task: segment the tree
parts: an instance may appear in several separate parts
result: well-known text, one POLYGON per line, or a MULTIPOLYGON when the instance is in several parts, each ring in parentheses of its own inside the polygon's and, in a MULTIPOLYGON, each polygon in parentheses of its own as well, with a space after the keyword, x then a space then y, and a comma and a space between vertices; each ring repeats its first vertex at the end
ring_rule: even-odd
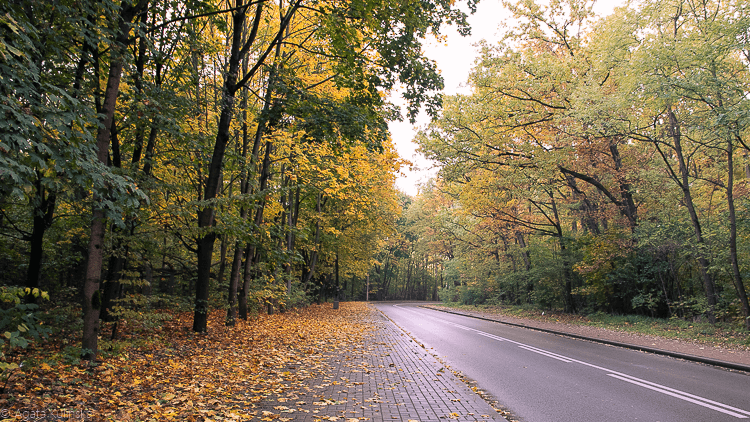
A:
MULTIPOLYGON (((330 39, 317 53, 334 59, 330 66, 336 85, 357 92, 351 98, 377 110, 383 106, 378 89, 391 89, 397 80, 407 85, 405 96, 409 103, 409 114, 412 118, 421 103, 426 102, 429 110, 434 110, 437 105, 437 97, 427 94, 441 87, 441 80, 433 64, 420 55, 420 38, 429 30, 437 33, 444 20, 456 21, 465 32, 465 14, 452 8, 448 2, 438 2, 434 5, 417 2, 395 3, 384 1, 377 3, 349 3, 311 4, 312 16, 304 16, 320 27, 312 36, 330 39)), ((215 212, 212 204, 217 194, 234 109, 235 93, 251 80, 275 49, 279 66, 293 51, 281 53, 281 43, 303 3, 299 0, 279 9, 280 19, 272 37, 258 49, 259 53, 255 63, 245 75, 239 75, 241 61, 254 45, 258 28, 263 16, 263 3, 258 3, 250 32, 244 30, 249 3, 238 3, 232 15, 230 53, 224 79, 222 107, 203 197, 205 203, 199 213, 198 226, 203 233, 197 238, 198 270, 194 331, 205 331, 210 270, 215 234, 210 228, 214 225, 215 212)), ((288 106, 283 95, 270 101, 269 113, 277 115, 288 106)), ((274 95, 287 93, 276 93, 276 79, 268 86, 274 95)), ((271 77, 283 80, 282 72, 279 68, 271 77)), ((267 179, 268 167, 264 165, 260 177, 267 179)), ((269 156, 273 145, 267 142, 265 156, 269 156)), ((328 127, 324 125, 317 130, 328 127)))
MULTIPOLYGON (((588 2, 555 1, 543 6, 530 1, 506 5, 520 21, 499 46, 486 47, 471 76, 473 95, 449 97, 442 115, 419 139, 423 152, 443 165, 438 177, 457 202, 449 212, 460 223, 456 238, 468 243, 472 252, 494 254, 516 269, 515 256, 507 254, 513 238, 525 253, 519 256, 530 274, 534 259, 525 236, 545 235, 544 226, 558 240, 566 308, 595 305, 625 311, 636 308, 643 288, 654 288, 656 280, 642 283, 651 266, 643 233, 675 218, 665 210, 676 208, 692 224, 695 235, 694 263, 701 276, 710 320, 719 305, 721 286, 716 287, 717 264, 728 270, 744 315, 745 299, 737 237, 735 193, 734 147, 743 143, 746 83, 748 70, 743 60, 747 11, 734 2, 653 4, 646 2, 637 8, 621 9, 607 19, 595 21, 588 2), (682 206, 662 208, 679 191, 682 206), (713 196, 721 192, 726 205, 718 208, 713 196), (728 224, 717 224, 716 213, 726 213, 728 224), (715 241, 720 233, 728 239, 725 247, 715 241), (677 189, 665 188, 664 180, 674 180, 677 189), (712 257, 726 254, 726 267, 712 257), (586 283, 576 288, 577 275, 586 283)), ((665 288, 662 300, 671 301, 665 288)))
MULTIPOLYGON (((747 50, 745 35, 750 16, 744 6, 733 2, 707 2, 696 4, 690 2, 676 1, 668 5, 644 3, 641 13, 635 16, 639 25, 636 30, 637 41, 632 48, 634 53, 632 73, 642 73, 638 87, 630 87, 641 97, 652 97, 653 104, 643 131, 635 132, 634 137, 652 142, 662 157, 672 178, 682 191, 685 204, 693 226, 697 244, 702 248, 706 247, 704 231, 694 197, 693 180, 704 180, 724 189, 729 219, 729 260, 733 282, 745 319, 746 328, 750 330, 750 308, 739 268, 737 245, 737 230, 734 197, 734 150, 736 144, 744 144, 743 134, 747 129, 743 116, 747 114, 748 105, 746 95, 749 75, 741 54, 747 50), (725 152, 725 158, 715 157, 726 166, 726 177, 698 174, 697 165, 702 156, 710 156, 713 149, 725 152)), ((709 319, 713 321, 718 296, 712 273, 710 254, 705 250, 698 250, 698 257, 709 307, 709 319)))

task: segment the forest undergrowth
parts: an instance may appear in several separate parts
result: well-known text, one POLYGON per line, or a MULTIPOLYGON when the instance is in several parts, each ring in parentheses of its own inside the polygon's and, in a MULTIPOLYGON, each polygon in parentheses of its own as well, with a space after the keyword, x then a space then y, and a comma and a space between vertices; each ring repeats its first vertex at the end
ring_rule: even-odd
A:
POLYGON ((251 320, 238 322, 234 327, 225 327, 225 309, 211 312, 208 333, 192 333, 192 313, 176 313, 159 328, 130 327, 120 332, 119 350, 104 354, 93 364, 66 355, 63 339, 53 337, 48 341, 25 350, 13 359, 25 363, 7 379, 0 395, 0 421, 22 420, 155 421, 273 420, 288 421, 283 414, 259 410, 257 404, 268 397, 292 394, 326 370, 326 356, 359 343, 369 328, 365 320, 369 311, 366 303, 343 303, 337 311, 328 303, 271 315, 262 314, 251 320))

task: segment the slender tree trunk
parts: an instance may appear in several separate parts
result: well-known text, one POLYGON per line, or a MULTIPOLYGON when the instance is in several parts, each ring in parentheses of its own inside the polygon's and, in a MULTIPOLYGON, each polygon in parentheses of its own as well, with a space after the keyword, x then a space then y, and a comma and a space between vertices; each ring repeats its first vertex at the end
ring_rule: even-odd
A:
MULTIPOLYGON (((143 91, 143 78, 146 59, 147 41, 145 37, 141 37, 137 45, 137 52, 135 56, 135 66, 136 70, 134 80, 134 86, 138 95, 142 95, 143 91)), ((138 122, 135 134, 131 163, 137 163, 140 161, 143 148, 143 140, 145 135, 146 125, 142 122, 138 122)), ((148 13, 143 13, 142 24, 147 24, 148 13)))
MULTIPOLYGON (((239 283, 242 271, 243 242, 238 240, 235 244, 235 251, 232 263, 232 272, 230 276, 230 280, 228 297, 227 326, 234 326, 237 317, 239 300, 239 308, 240 315, 247 319, 247 302, 246 287, 244 283, 241 289, 239 283)), ((247 109, 249 93, 244 89, 241 99, 240 108, 242 111, 242 141, 241 154, 242 160, 241 165, 242 167, 240 181, 240 193, 244 195, 248 194, 250 190, 249 176, 248 175, 249 171, 248 167, 254 163, 248 163, 249 145, 250 141, 248 125, 248 114, 247 109)), ((240 210, 240 220, 246 220, 249 214, 246 207, 242 206, 240 210)), ((248 70, 248 60, 246 56, 242 61, 242 71, 245 75, 248 70)), ((251 261, 251 257, 247 257, 245 262, 251 261)), ((247 248, 247 254, 250 255, 250 248, 247 248)))
POLYGON ((334 263, 335 279, 335 294, 333 306, 333 309, 339 309, 340 293, 339 269, 339 255, 337 250, 334 263))
POLYGON ((217 276, 217 282, 220 287, 223 283, 224 279, 226 270, 226 258, 229 246, 229 242, 226 235, 220 236, 221 240, 220 245, 220 251, 219 270, 217 276))
POLYGON ((254 246, 248 245, 245 252, 245 259, 243 283, 240 294, 239 293, 238 310, 239 318, 246 320, 248 319, 248 299, 247 301, 250 286, 253 276, 252 272, 254 271, 253 266, 255 259, 255 254, 256 252, 254 246))
POLYGON ((746 291, 744 287, 743 280, 739 267, 737 247, 737 232, 736 213, 733 194, 734 180, 734 162, 733 158, 734 146, 731 137, 728 141, 727 159, 728 167, 728 180, 726 188, 730 225, 730 236, 729 241, 731 262, 733 279, 736 291, 740 300, 744 321, 745 329, 750 331, 750 305, 749 305, 746 291))
POLYGON ((292 279, 292 256, 295 245, 295 231, 299 213, 300 189, 298 186, 293 197, 290 193, 289 202, 288 229, 286 243, 287 254, 288 256, 285 269, 286 275, 286 281, 287 295, 291 295, 292 279))
POLYGON ((238 288, 242 258, 242 246, 240 241, 235 242, 235 246, 230 277, 228 300, 228 306, 226 324, 228 326, 234 326, 237 316, 237 304, 238 288))
MULTIPOLYGON (((102 273, 104 240, 106 228, 106 218, 101 205, 102 198, 95 192, 93 197, 94 205, 90 234, 86 272, 83 289, 83 323, 82 346, 84 360, 95 360, 98 352, 99 316, 101 301, 101 293, 99 289, 102 273)), ((110 135, 124 63, 124 48, 129 39, 129 24, 137 14, 146 9, 148 1, 143 0, 134 5, 122 2, 118 25, 118 34, 114 42, 111 46, 111 55, 109 73, 101 112, 102 116, 96 140, 97 150, 97 157, 100 163, 107 166, 109 154, 110 135)))
POLYGON ((554 220, 554 224, 559 242, 562 264, 563 269, 564 287, 565 311, 567 313, 572 313, 576 311, 576 308, 572 293, 572 280, 573 278, 571 266, 566 243, 563 233, 556 202, 551 193, 550 196, 554 220))
MULTIPOLYGON (((225 152, 230 139, 230 127, 235 104, 235 97, 244 41, 243 35, 246 18, 246 8, 240 8, 233 13, 232 22, 233 27, 230 56, 222 93, 220 117, 212 157, 209 164, 208 175, 205 186, 203 200, 210 201, 219 195, 221 174, 225 152)), ((213 232, 207 232, 197 239, 197 260, 198 268, 196 282, 193 332, 205 332, 207 328, 210 275, 214 243, 217 235, 213 232)), ((198 227, 207 230, 214 225, 215 213, 214 206, 209 204, 198 212, 198 227)))
POLYGON ((531 266, 530 253, 527 246, 523 233, 518 230, 515 234, 519 246, 522 250, 522 256, 524 263, 525 270, 528 272, 531 270, 531 266))
POLYGON ((110 258, 108 268, 108 275, 100 288, 102 297, 101 304, 100 320, 107 322, 111 322, 116 319, 111 313, 115 302, 120 296, 121 285, 120 280, 125 266, 126 258, 113 255, 110 258))
POLYGON ((322 215, 323 192, 318 192, 316 199, 316 211, 315 234, 313 245, 315 249, 310 254, 310 258, 307 263, 308 267, 308 271, 303 278, 302 282, 305 286, 311 281, 314 276, 319 256, 321 230, 319 217, 322 215))
POLYGON ((668 110, 669 126, 669 133, 674 143, 674 149, 679 165, 680 179, 676 180, 682 191, 684 200, 694 229, 698 251, 698 259, 700 271, 703 279, 704 289, 709 308, 706 314, 710 323, 716 323, 715 312, 717 301, 714 282, 709 270, 710 264, 702 249, 705 245, 705 241, 703 235, 697 212, 694 205, 690 188, 689 173, 685 160, 682 148, 680 127, 676 116, 670 107, 668 110))
MULTIPOLYGON (((35 208, 35 212, 33 220, 33 226, 30 241, 29 261, 25 286, 31 289, 38 288, 43 256, 44 236, 47 229, 51 226, 56 204, 56 196, 55 192, 49 192, 45 197, 45 190, 41 183, 38 183, 37 190, 37 198, 38 204, 35 208)), ((27 301, 31 302, 35 302, 36 298, 32 293, 27 296, 27 301)))

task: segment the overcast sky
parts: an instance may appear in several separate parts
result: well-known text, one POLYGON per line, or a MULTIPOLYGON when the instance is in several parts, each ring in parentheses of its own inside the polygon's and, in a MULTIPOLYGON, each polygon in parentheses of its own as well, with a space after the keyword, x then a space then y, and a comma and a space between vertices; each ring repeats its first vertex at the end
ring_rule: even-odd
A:
MULTIPOLYGON (((442 32, 448 37, 444 44, 429 40, 425 46, 425 54, 436 62, 445 81, 444 94, 469 93, 466 83, 470 71, 478 54, 478 49, 473 45, 481 40, 496 41, 501 38, 500 25, 503 21, 507 21, 511 14, 503 8, 500 0, 480 0, 475 15, 470 15, 468 19, 472 29, 471 37, 461 37, 453 27, 445 27, 442 32)), ((396 179, 396 187, 407 194, 413 196, 417 195, 419 186, 435 175, 437 171, 429 161, 416 152, 417 145, 411 141, 420 127, 424 127, 428 123, 428 119, 423 113, 414 126, 407 121, 390 123, 389 127, 398 152, 401 157, 414 163, 415 168, 411 170, 407 168, 402 169, 403 174, 396 179)), ((617 6, 623 4, 625 0, 598 0, 595 9, 599 15, 609 14, 617 6)))

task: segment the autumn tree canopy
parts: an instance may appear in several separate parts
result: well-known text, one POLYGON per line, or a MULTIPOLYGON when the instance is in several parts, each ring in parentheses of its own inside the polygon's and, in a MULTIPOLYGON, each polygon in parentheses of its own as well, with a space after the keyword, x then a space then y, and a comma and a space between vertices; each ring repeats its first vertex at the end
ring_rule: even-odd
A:
POLYGON ((459 269, 456 279, 443 281, 445 297, 470 303, 489 301, 536 304, 579 312, 601 311, 742 321, 750 329, 746 273, 750 249, 745 248, 747 202, 750 70, 750 10, 743 1, 686 1, 634 2, 603 19, 592 14, 592 1, 562 0, 545 3, 529 1, 508 4, 516 23, 497 46, 486 44, 469 78, 472 94, 446 97, 443 113, 418 139, 424 154, 442 164, 438 179, 423 198, 443 211, 434 226, 449 230, 433 237, 442 241, 452 237, 451 257, 443 263, 459 269))
MULTIPOLYGON (((146 0, 37 2, 24 0, 0 4, 0 294, 8 311, 6 339, 19 345, 44 332, 27 311, 48 302, 76 311, 82 355, 95 359, 101 337, 116 337, 120 323, 155 318, 149 308, 191 309, 194 331, 206 332, 209 309, 225 309, 227 326, 261 311, 271 312, 326 299, 407 299, 528 304, 577 312, 611 312, 750 323, 747 289, 750 104, 750 8, 740 0, 634 2, 603 19, 593 14, 590 0, 508 1, 514 19, 500 43, 485 44, 468 80, 472 93, 441 98, 442 81, 435 63, 423 56, 422 41, 449 23, 468 34, 465 14, 454 1, 208 0, 160 2, 146 0), (388 122, 403 116, 387 97, 401 91, 408 119, 425 109, 435 119, 417 138, 423 153, 441 165, 439 175, 414 199, 395 190, 393 182, 402 164, 388 132, 388 122)), ((474 10, 474 0, 459 6, 474 10)))
POLYGON ((115 336, 119 319, 138 318, 145 306, 189 306, 194 309, 194 331, 206 331, 208 309, 227 307, 227 325, 262 308, 277 309, 337 295, 348 279, 365 277, 400 211, 393 180, 402 162, 394 150, 386 125, 402 113, 385 99, 398 85, 407 103, 405 115, 412 119, 421 108, 433 114, 439 109, 442 80, 434 63, 421 54, 422 39, 448 23, 468 32, 464 14, 450 1, 279 1, 209 0, 166 2, 127 0, 120 2, 67 1, 53 2, 19 1, 0 5, 0 152, 0 258, 4 291, 14 297, 18 286, 26 302, 39 301, 39 291, 49 292, 52 301, 81 297, 83 320, 82 354, 94 359, 102 322, 115 336))

